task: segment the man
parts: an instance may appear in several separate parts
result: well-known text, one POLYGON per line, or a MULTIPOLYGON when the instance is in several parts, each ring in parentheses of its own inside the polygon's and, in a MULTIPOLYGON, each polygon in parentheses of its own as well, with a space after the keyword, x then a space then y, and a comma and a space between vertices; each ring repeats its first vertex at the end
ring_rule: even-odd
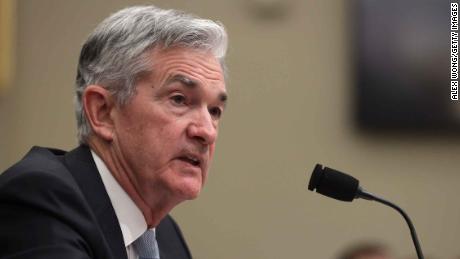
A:
POLYGON ((0 258, 105 258, 192 258, 178 227, 168 214, 177 204, 197 197, 205 182, 213 156, 219 121, 224 110, 227 97, 224 80, 223 61, 227 46, 227 35, 222 25, 173 10, 163 10, 152 6, 129 7, 114 14, 102 22, 89 37, 82 49, 79 61, 76 83, 76 107, 79 147, 69 152, 35 147, 19 162, 0 176, 0 258))

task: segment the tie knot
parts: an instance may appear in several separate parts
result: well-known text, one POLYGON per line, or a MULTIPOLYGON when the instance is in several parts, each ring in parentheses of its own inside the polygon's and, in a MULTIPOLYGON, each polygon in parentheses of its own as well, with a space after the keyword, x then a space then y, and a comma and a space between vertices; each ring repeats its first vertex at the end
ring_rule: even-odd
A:
POLYGON ((155 229, 149 229, 143 233, 133 244, 139 256, 139 259, 159 259, 159 252, 158 245, 156 240, 156 236, 155 229))

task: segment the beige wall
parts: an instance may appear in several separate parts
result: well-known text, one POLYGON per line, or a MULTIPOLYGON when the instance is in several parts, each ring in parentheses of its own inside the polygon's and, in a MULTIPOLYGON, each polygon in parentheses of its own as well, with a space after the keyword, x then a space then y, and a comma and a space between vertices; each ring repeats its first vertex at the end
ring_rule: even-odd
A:
MULTIPOLYGON (((228 29, 230 36, 228 63, 230 71, 230 104, 222 125, 216 158, 207 187, 196 201, 185 203, 174 210, 173 214, 180 223, 195 257, 199 259, 270 258, 332 258, 336 251, 355 240, 374 238, 388 242, 400 256, 414 253, 407 227, 396 212, 377 204, 360 200, 350 204, 337 202, 307 191, 306 184, 314 164, 318 162, 351 172, 370 190, 397 202, 413 217, 425 253, 437 258, 452 258, 459 254, 460 207, 458 202, 460 177, 457 165, 460 152, 460 138, 409 135, 361 136, 351 128, 349 106, 350 93, 346 8, 346 1, 211 1, 165 1, 152 1, 162 7, 177 8, 222 21, 228 29), (265 3, 279 2, 286 6, 284 18, 263 20, 251 11, 250 3, 265 3)), ((108 14, 124 6, 150 1, 100 1, 22 0, 18 2, 17 29, 17 72, 13 86, 0 99, 0 171, 19 159, 33 144, 70 149, 76 145, 72 100, 72 92, 79 49, 87 34, 108 14)))

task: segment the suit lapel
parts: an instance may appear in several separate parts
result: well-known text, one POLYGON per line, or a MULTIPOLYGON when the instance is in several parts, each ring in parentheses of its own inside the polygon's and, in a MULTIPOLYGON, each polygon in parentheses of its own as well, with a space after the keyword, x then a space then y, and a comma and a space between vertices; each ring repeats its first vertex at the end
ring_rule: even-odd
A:
POLYGON ((99 173, 92 157, 89 147, 83 145, 65 154, 65 163, 77 182, 94 213, 115 259, 127 259, 126 249, 124 244, 123 237, 116 215, 99 173))

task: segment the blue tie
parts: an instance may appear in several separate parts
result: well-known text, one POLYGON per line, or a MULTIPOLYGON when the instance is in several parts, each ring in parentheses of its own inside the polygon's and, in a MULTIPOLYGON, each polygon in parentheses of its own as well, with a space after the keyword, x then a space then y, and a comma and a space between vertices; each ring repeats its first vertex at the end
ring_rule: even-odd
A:
POLYGON ((155 230, 153 229, 148 229, 144 234, 137 239, 133 244, 139 256, 139 259, 160 259, 159 252, 158 243, 157 245, 155 230))

